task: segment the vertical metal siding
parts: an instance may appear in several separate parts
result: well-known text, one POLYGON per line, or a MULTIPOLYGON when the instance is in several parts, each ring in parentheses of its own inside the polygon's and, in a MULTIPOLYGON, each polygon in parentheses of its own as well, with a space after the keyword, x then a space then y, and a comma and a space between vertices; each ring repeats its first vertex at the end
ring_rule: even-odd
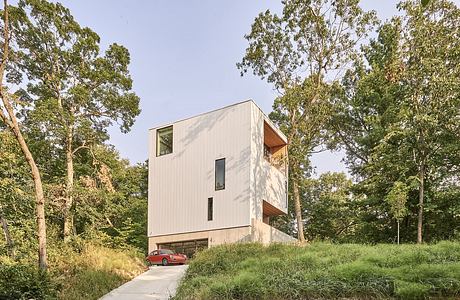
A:
POLYGON ((150 130, 149 137, 149 182, 148 235, 153 236, 250 225, 250 195, 249 188, 250 184, 251 130, 251 114, 253 103, 249 101, 178 122, 173 123, 173 153, 156 158, 156 130, 150 130), (214 173, 215 159, 226 158, 226 176, 225 189, 220 191, 214 191, 214 173), (207 200, 210 196, 214 198, 214 216, 212 221, 207 221, 207 200))
POLYGON ((258 220, 262 220, 263 214, 262 204, 263 199, 287 214, 286 190, 285 183, 287 177, 266 161, 263 155, 264 129, 263 129, 265 117, 262 111, 254 104, 252 104, 251 121, 251 168, 250 180, 251 182, 251 218, 258 220))

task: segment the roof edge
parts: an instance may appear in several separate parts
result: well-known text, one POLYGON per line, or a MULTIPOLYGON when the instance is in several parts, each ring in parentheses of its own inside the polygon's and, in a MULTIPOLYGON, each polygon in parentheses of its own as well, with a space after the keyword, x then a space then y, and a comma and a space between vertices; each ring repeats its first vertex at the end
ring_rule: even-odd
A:
POLYGON ((283 132, 278 128, 268 116, 253 99, 249 98, 249 99, 237 102, 226 106, 205 112, 195 115, 167 123, 162 124, 148 129, 149 131, 168 126, 172 125, 176 123, 191 119, 197 117, 205 115, 211 113, 229 108, 235 106, 248 102, 252 102, 255 106, 261 112, 264 117, 264 119, 276 132, 281 138, 285 140, 286 144, 287 142, 287 138, 283 132))
POLYGON ((247 102, 251 102, 255 104, 258 107, 252 99, 248 99, 246 100, 240 101, 226 106, 215 109, 195 115, 188 117, 187 117, 174 121, 153 127, 152 127, 147 130, 153 130, 164 127, 169 126, 175 123, 181 122, 187 120, 197 117, 205 115, 211 113, 229 108, 233 106, 236 106, 247 102))

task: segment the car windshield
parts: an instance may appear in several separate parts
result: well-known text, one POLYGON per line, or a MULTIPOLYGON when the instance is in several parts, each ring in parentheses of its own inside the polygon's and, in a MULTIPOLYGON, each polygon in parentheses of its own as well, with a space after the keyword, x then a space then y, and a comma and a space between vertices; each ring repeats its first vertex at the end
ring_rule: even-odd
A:
POLYGON ((161 250, 161 253, 164 254, 174 254, 174 251, 170 250, 161 250))

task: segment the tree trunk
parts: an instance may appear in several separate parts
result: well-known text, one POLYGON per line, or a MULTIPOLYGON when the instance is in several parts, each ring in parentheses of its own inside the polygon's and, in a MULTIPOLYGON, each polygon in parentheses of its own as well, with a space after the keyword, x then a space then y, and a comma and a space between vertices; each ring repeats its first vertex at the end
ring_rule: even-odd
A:
POLYGON ((0 212, 0 222, 2 225, 3 230, 6 242, 7 242, 9 256, 13 259, 15 259, 15 249, 14 242, 10 234, 7 221, 3 216, 3 214, 1 210, 0 212))
POLYGON ((63 237, 66 242, 73 233, 73 215, 71 210, 73 203, 74 174, 73 155, 72 143, 73 141, 73 126, 69 126, 67 134, 66 143, 66 166, 67 170, 66 187, 66 196, 65 201, 63 219, 64 217, 63 228, 63 237))
POLYGON ((12 130, 20 146, 25 158, 28 163, 31 170, 31 174, 34 182, 36 203, 36 216, 38 229, 37 232, 39 247, 39 268, 46 271, 47 265, 46 238, 45 207, 45 201, 42 182, 39 170, 20 130, 14 115, 13 117, 10 112, 10 118, 12 118, 12 130))
POLYGON ((419 210, 418 215, 417 236, 417 244, 421 244, 423 240, 422 237, 423 219, 424 201, 424 185, 425 167, 425 163, 423 159, 422 161, 419 170, 419 183, 420 181, 419 188, 419 210))
POLYGON ((305 242, 304 231, 302 219, 301 209, 300 196, 298 184, 296 180, 295 179, 291 179, 293 188, 294 200, 294 204, 297 223, 298 235, 298 240, 301 242, 305 242))
POLYGON ((400 242, 400 222, 401 221, 397 220, 397 243, 399 246, 400 242))
POLYGON ((13 133, 23 153, 25 158, 31 169, 31 174, 34 182, 36 203, 37 234, 39 246, 38 253, 39 266, 41 270, 46 270, 47 266, 46 239, 45 209, 44 208, 45 202, 42 183, 39 170, 20 130, 14 110, 9 98, 8 92, 4 90, 3 85, 4 70, 8 61, 9 45, 8 46, 9 36, 9 27, 8 8, 7 1, 4 0, 4 22, 3 31, 4 35, 3 52, 3 58, 0 67, 0 96, 9 117, 3 114, 3 109, 0 109, 0 116, 3 121, 13 133))

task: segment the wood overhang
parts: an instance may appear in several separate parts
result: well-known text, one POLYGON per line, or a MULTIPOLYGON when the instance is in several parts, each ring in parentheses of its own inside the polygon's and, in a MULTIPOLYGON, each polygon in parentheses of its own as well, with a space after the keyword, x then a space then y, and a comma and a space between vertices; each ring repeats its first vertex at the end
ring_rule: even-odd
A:
POLYGON ((271 204, 264 200, 263 201, 263 214, 267 216, 273 216, 284 215, 285 213, 281 210, 277 208, 271 204))
POLYGON ((264 121, 264 142, 267 146, 272 147, 278 147, 286 145, 286 143, 282 137, 278 135, 278 133, 267 123, 269 122, 264 121))

